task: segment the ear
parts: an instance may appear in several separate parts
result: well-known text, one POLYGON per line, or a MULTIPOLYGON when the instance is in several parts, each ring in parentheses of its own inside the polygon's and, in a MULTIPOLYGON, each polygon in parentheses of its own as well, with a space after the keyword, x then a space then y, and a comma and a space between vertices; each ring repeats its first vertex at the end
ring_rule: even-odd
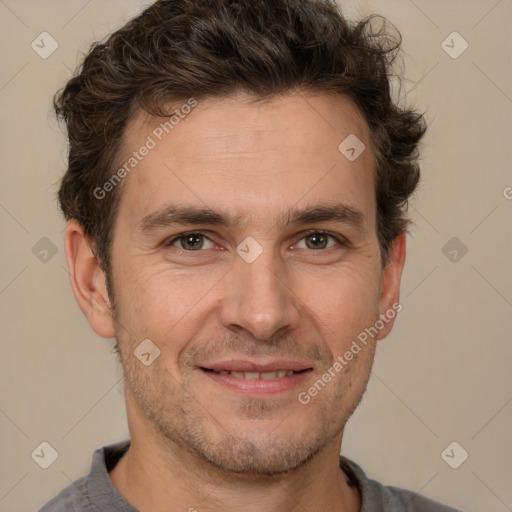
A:
POLYGON ((65 249, 72 291, 79 306, 86 317, 92 329, 99 335, 106 338, 114 337, 115 333, 113 320, 111 314, 111 306, 107 291, 105 274, 101 268, 99 260, 94 255, 90 247, 88 238, 85 234, 83 227, 75 220, 69 220, 66 226, 65 233, 65 249))
POLYGON ((391 332, 397 313, 403 308, 399 302, 400 296, 400 284, 402 272, 405 263, 406 249, 406 243, 405 234, 399 234, 393 241, 388 256, 388 260, 383 270, 382 274, 381 293, 379 301, 379 315, 384 324, 383 328, 379 330, 377 337, 378 340, 385 338, 391 332))

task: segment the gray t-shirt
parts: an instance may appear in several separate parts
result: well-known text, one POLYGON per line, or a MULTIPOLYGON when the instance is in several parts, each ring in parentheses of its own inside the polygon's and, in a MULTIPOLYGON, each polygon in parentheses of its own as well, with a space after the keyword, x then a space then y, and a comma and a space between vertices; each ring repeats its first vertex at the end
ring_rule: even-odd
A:
MULTIPOLYGON (((108 473, 129 448, 130 440, 106 446, 95 451, 93 455, 90 473, 86 476, 79 479, 62 491, 54 498, 41 508, 38 512, 139 512, 126 501, 112 484, 108 473)), ((358 487, 362 496, 362 506, 360 512, 462 512, 429 499, 411 491, 383 485, 374 480, 368 479, 362 469, 355 463, 340 455, 340 466, 347 475, 350 483, 358 487)))

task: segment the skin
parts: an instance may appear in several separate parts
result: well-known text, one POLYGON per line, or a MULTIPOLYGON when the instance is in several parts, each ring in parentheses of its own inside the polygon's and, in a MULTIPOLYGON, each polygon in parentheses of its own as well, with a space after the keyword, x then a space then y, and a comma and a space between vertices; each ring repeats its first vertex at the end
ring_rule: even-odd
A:
MULTIPOLYGON (((358 108, 347 98, 300 92, 256 104, 243 94, 200 101, 195 109, 141 161, 124 181, 118 216, 115 221, 112 254, 112 282, 115 300, 114 318, 104 276, 77 221, 69 221, 66 230, 66 252, 74 296, 96 334, 117 338, 125 376, 125 392, 131 447, 109 475, 115 487, 137 510, 157 512, 185 510, 212 511, 351 511, 360 510, 360 498, 338 465, 344 425, 359 403, 369 378, 376 342, 391 331, 393 319, 306 405, 300 403, 297 394, 310 388, 351 345, 352 341, 398 302, 401 275, 405 259, 405 236, 394 239, 386 267, 382 268, 376 230, 375 161, 368 128, 358 108), (279 359, 303 361, 311 368, 293 389, 276 393, 243 392, 218 383, 200 368, 216 362, 242 359, 264 364, 279 359), (138 227, 143 218, 171 203, 221 211, 241 217, 238 226, 171 224, 143 233, 138 227), (361 226, 333 220, 285 226, 278 223, 290 209, 342 203, 360 211, 364 220, 361 226), (355 161, 349 161, 337 147, 350 134, 355 134, 367 147, 355 161), (160 349, 160 356, 147 367, 132 353, 144 339, 149 339, 160 349), (235 250, 250 235, 263 249, 254 262, 248 264, 235 250), (350 241, 344 246, 332 238, 305 234, 311 229, 325 230, 350 241), (164 245, 184 231, 206 235, 192 240, 193 251, 183 238, 164 245)), ((121 152, 121 161, 141 146, 160 121, 140 112, 128 124, 121 152)))

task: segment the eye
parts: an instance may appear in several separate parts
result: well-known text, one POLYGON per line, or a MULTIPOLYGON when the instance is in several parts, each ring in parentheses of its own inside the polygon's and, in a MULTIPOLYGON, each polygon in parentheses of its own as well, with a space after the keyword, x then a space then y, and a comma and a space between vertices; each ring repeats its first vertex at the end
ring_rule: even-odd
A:
MULTIPOLYGON (((304 235, 296 247, 298 248, 316 250, 328 249, 337 246, 348 247, 350 242, 340 235, 336 235, 325 231, 317 230, 311 230, 304 235), (305 244, 301 248, 300 244, 305 244)), ((188 252, 198 252, 204 249, 210 249, 216 246, 205 234, 197 232, 189 232, 187 233, 182 233, 168 240, 163 244, 167 247, 173 246, 188 252)))
POLYGON ((186 251, 198 251, 205 248, 208 249, 213 247, 214 245, 212 241, 202 233, 197 233, 192 232, 188 233, 183 233, 177 236, 165 243, 166 246, 176 246, 177 242, 179 245, 178 247, 186 251), (209 247, 205 247, 205 241, 211 245, 209 247))
POLYGON ((349 244, 341 236, 337 236, 324 231, 315 230, 309 232, 302 238, 300 244, 304 239, 306 247, 297 247, 301 248, 305 248, 315 250, 327 249, 332 247, 337 244, 342 246, 346 246, 349 244), (334 244, 329 245, 329 239, 334 240, 334 244))

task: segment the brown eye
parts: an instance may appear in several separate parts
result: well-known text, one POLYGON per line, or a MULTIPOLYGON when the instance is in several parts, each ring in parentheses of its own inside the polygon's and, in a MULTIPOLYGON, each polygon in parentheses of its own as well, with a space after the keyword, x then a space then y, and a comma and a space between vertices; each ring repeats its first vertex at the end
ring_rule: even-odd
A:
POLYGON ((212 248, 210 247, 205 247, 205 243, 210 243, 213 248, 213 243, 204 235, 200 233, 185 233, 187 234, 182 234, 172 239, 167 245, 170 246, 175 246, 186 251, 198 251, 204 248, 212 248))
POLYGON ((328 242, 328 238, 325 234, 318 233, 305 236, 306 244, 310 249, 322 249, 326 248, 328 242))
POLYGON ((314 250, 318 250, 327 249, 336 246, 336 245, 343 246, 347 245, 341 237, 338 237, 329 233, 320 231, 314 231, 306 234, 300 241, 305 240, 305 248, 314 250), (329 239, 334 240, 335 243, 331 243, 329 246, 329 239))

